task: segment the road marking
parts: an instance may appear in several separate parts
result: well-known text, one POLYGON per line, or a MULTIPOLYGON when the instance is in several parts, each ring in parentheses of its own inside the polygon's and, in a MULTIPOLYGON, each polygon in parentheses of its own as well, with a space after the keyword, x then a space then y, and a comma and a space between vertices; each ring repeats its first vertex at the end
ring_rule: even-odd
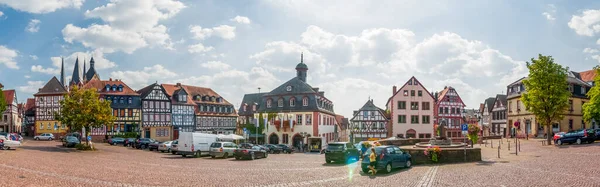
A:
POLYGON ((431 167, 425 174, 419 182, 417 186, 418 187, 431 187, 433 183, 433 178, 434 180, 436 173, 437 175, 437 171, 439 167, 440 166, 433 166, 435 167, 431 167))
POLYGON ((75 182, 82 183, 93 184, 105 186, 147 186, 145 185, 133 184, 114 182, 99 180, 95 179, 78 177, 65 175, 34 170, 26 168, 16 166, 12 166, 4 164, 0 164, 0 167, 3 167, 11 169, 19 170, 40 175, 58 178, 66 180, 70 180, 75 182))
POLYGON ((284 187, 291 186, 299 186, 314 185, 314 184, 330 182, 335 181, 344 180, 351 177, 356 177, 361 175, 359 174, 355 174, 350 176, 339 177, 324 179, 309 181, 294 182, 288 183, 281 183, 277 184, 265 185, 262 187, 275 187, 286 186, 284 187))

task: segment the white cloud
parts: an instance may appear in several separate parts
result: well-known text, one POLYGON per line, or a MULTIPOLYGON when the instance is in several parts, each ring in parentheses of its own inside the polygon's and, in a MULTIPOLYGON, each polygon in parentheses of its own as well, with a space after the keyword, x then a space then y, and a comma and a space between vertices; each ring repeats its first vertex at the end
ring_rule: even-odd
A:
POLYGON ((583 53, 598 53, 599 51, 600 50, 589 48, 585 48, 583 51, 583 53))
POLYGON ((29 57, 33 60, 38 60, 38 57, 35 55, 29 55, 29 57))
POLYGON ((234 27, 226 25, 221 25, 216 27, 210 28, 203 28, 200 26, 196 25, 192 25, 191 27, 190 25, 190 31, 193 35, 193 38, 199 40, 203 40, 211 36, 216 36, 220 37, 224 39, 231 40, 235 38, 235 31, 236 27, 234 27))
POLYGON ((600 10, 584 10, 581 15, 573 15, 571 19, 568 23, 568 26, 575 31, 578 35, 587 36, 592 36, 596 33, 600 32, 600 10))
POLYGON ((28 75, 26 75, 25 74, 24 78, 28 79, 32 77, 28 75))
POLYGON ((251 22, 251 21, 248 17, 240 16, 239 15, 235 17, 229 20, 232 21, 239 23, 246 24, 250 24, 251 22))
POLYGON ((198 44, 188 46, 188 52, 191 53, 202 53, 210 51, 214 49, 215 48, 211 46, 205 47, 202 43, 198 43, 198 44))
POLYGON ((40 65, 34 65, 31 67, 31 71, 34 72, 36 72, 43 73, 51 75, 56 75, 60 74, 60 68, 56 68, 48 67, 50 68, 45 68, 40 65))
POLYGON ((40 90, 39 89, 43 87, 45 83, 44 81, 27 81, 27 85, 17 87, 20 92, 27 93, 31 94, 36 93, 40 90))
POLYGON ((149 67, 144 67, 143 70, 137 71, 116 71, 111 73, 109 78, 117 79, 121 79, 125 82, 130 86, 136 89, 142 88, 154 82, 159 81, 164 81, 177 76, 177 74, 165 68, 161 65, 157 65, 159 64, 149 67))
POLYGON ((224 63, 220 61, 207 61, 209 62, 202 63, 201 66, 202 67, 209 69, 218 70, 226 70, 232 67, 228 64, 224 63))
MULTIPOLYGON (((80 72, 83 72, 84 61, 86 64, 86 69, 90 69, 90 60, 92 56, 94 58, 95 66, 94 64, 96 70, 100 70, 105 69, 116 67, 116 63, 104 58, 104 54, 98 50, 93 51, 79 52, 70 53, 72 54, 64 57, 65 69, 65 75, 72 75, 72 74, 76 60, 79 59, 80 72)), ((33 72, 43 73, 51 75, 59 76, 62 63, 62 60, 60 56, 50 57, 51 64, 45 67, 42 65, 33 65, 30 70, 33 72)))
POLYGON ((18 55, 18 51, 10 49, 5 46, 0 45, 0 64, 4 64, 7 67, 13 69, 19 69, 15 60, 15 59, 18 55))
POLYGON ((14 9, 31 13, 35 13, 40 14, 53 12, 59 9, 66 8, 80 8, 83 4, 85 0, 0 0, 0 5, 3 4, 8 6, 14 9))
POLYGON ((41 21, 36 19, 32 19, 28 24, 28 25, 25 30, 26 31, 31 32, 29 33, 34 33, 39 31, 40 27, 39 29, 39 23, 40 25, 41 21))
POLYGON ((167 49, 173 50, 173 43, 168 32, 169 28, 158 23, 173 17, 179 13, 181 9, 186 7, 183 3, 173 0, 149 0, 145 1, 129 0, 114 0, 103 6, 94 8, 93 10, 87 10, 85 14, 86 18, 99 18, 108 24, 102 25, 93 24, 87 28, 82 28, 69 24, 62 31, 64 40, 70 43, 76 41, 81 43, 86 47, 95 49, 99 49, 106 53, 111 53, 117 51, 122 51, 126 53, 132 53, 136 50, 148 46, 152 47, 157 46, 167 49))
POLYGON ((556 19, 554 15, 556 14, 556 9, 555 5, 551 4, 548 4, 547 7, 547 11, 542 13, 543 17, 544 15, 546 19, 550 21, 554 21, 556 19))
POLYGON ((4 14, 1 10, 0 12, 0 16, 1 18, 4 14))

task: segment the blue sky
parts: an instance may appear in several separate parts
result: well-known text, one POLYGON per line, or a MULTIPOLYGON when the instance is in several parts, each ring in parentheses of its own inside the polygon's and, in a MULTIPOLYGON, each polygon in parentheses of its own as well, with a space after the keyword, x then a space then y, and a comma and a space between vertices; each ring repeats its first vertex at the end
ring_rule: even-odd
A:
POLYGON ((446 85, 455 87, 469 108, 476 108, 485 99, 506 90, 506 85, 526 75, 525 62, 540 53, 553 56, 557 61, 575 71, 589 70, 600 63, 598 40, 600 31, 600 1, 436 1, 315 1, 237 1, 153 0, 141 1, 119 0, 104 1, 100 0, 0 0, 0 82, 8 89, 17 89, 19 101, 23 101, 54 76, 58 76, 58 57, 65 56, 68 76, 72 74, 74 59, 94 56, 101 79, 115 78, 122 79, 136 90, 155 81, 162 83, 181 83, 212 88, 238 107, 244 93, 256 92, 258 87, 267 92, 296 75, 294 69, 302 51, 309 68, 309 84, 324 90, 327 97, 334 102, 336 113, 348 116, 371 96, 382 109, 391 94, 393 85, 401 86, 413 75, 431 91, 439 91, 446 85))

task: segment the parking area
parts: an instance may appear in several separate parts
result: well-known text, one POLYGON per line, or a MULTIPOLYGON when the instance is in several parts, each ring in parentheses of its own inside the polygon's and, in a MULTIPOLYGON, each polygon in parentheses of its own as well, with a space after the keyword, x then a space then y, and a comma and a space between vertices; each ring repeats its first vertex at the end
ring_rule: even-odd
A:
POLYGON ((1 174, 0 186, 184 186, 599 186, 595 181, 600 181, 600 169, 595 166, 600 155, 600 145, 596 144, 561 146, 541 146, 538 140, 522 141, 521 151, 518 156, 514 154, 514 144, 510 153, 507 149, 507 142, 502 142, 501 159, 497 158, 497 141, 494 148, 482 146, 483 162, 473 163, 418 166, 407 169, 401 169, 389 174, 379 174, 373 177, 362 173, 358 164, 343 165, 339 164, 325 164, 324 155, 299 153, 291 154, 270 154, 268 158, 249 161, 238 161, 232 158, 226 159, 213 159, 209 157, 195 158, 184 158, 166 153, 153 152, 103 144, 96 145, 99 151, 83 152, 61 147, 59 142, 26 140, 23 146, 19 150, 0 151, 0 166, 1 174))

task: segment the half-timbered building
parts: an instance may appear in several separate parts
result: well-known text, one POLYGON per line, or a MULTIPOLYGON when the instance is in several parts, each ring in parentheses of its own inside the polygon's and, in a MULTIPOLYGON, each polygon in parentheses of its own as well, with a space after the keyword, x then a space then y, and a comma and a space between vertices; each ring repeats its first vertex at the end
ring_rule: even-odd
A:
POLYGON ((57 138, 62 134, 66 134, 68 128, 63 124, 56 120, 54 115, 56 112, 59 116, 61 108, 60 101, 64 100, 64 95, 68 93, 68 91, 59 81, 56 77, 52 77, 35 95, 35 113, 36 111, 35 120, 35 136, 44 133, 53 133, 57 138))
POLYGON ((172 113, 173 135, 173 139, 177 139, 179 135, 179 132, 195 132, 196 123, 195 112, 197 107, 186 88, 179 83, 175 85, 171 84, 162 84, 162 86, 165 90, 167 94, 171 99, 172 113))
POLYGON ((142 133, 142 137, 147 138, 151 138, 155 139, 159 141, 166 141, 172 139, 172 123, 171 119, 172 111, 171 100, 162 86, 157 83, 155 83, 148 86, 137 91, 140 95, 142 103, 142 121, 141 125, 142 133))
POLYGON ((141 123, 140 114, 141 104, 140 95, 119 79, 111 79, 106 80, 93 79, 85 83, 82 88, 85 89, 92 89, 98 92, 101 101, 109 101, 112 109, 112 115, 116 117, 116 119, 112 125, 108 126, 107 125, 97 128, 93 128, 90 130, 93 140, 96 141, 104 140, 108 136, 121 135, 125 133, 140 133, 139 124, 141 123))
POLYGON ((28 98, 25 105, 24 109, 24 116, 23 120, 24 132, 26 136, 31 136, 34 134, 35 120, 35 98, 28 98))
POLYGON ((492 117, 491 123, 491 132, 493 135, 497 135, 506 136, 507 130, 506 132, 507 124, 507 95, 503 95, 499 94, 495 98, 492 110, 491 119, 492 117))
POLYGON ((185 85, 182 85, 192 98, 193 102, 197 105, 196 116, 196 126, 195 130, 199 132, 215 134, 234 134, 236 129, 237 115, 233 105, 213 90, 209 88, 185 85))
POLYGON ((351 138, 354 142, 365 141, 374 138, 379 139, 383 139, 388 137, 388 130, 387 125, 389 121, 385 114, 385 110, 378 107, 374 104, 372 99, 370 99, 358 110, 353 112, 353 116, 350 120, 351 126, 351 138))
POLYGON ((393 136, 405 138, 431 138, 433 130, 435 108, 432 108, 435 102, 435 98, 417 78, 411 77, 403 86, 398 89, 394 85, 392 95, 388 100, 386 106, 390 113, 391 119, 390 126, 388 129, 390 136, 393 136))
POLYGON ((466 106, 460 97, 457 91, 452 87, 447 86, 442 90, 438 96, 437 101, 435 106, 436 116, 436 120, 437 124, 447 127, 447 137, 462 137, 461 130, 461 124, 465 123, 463 118, 464 114, 463 111, 466 106))
POLYGON ((19 110, 18 106, 17 97, 16 91, 11 89, 12 90, 2 90, 4 97, 6 105, 6 110, 1 112, 2 113, 0 117, 0 132, 8 132, 19 133, 23 130, 21 128, 22 124, 21 119, 20 119, 18 110, 19 110))

